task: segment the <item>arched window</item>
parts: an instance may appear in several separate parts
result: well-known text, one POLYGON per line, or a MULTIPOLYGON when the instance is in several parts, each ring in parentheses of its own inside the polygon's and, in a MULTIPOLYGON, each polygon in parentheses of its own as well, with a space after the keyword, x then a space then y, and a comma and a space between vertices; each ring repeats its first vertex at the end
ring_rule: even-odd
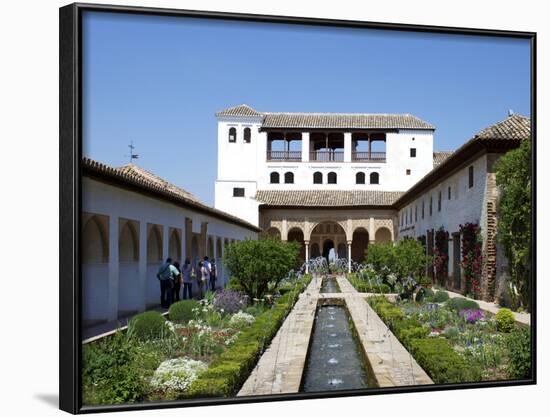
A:
POLYGON ((360 172, 356 173, 356 184, 365 184, 365 174, 363 172, 360 172))
POLYGON ((278 172, 271 172, 270 175, 270 183, 273 184, 278 184, 280 181, 280 176, 278 172))
POLYGON ((329 172, 327 176, 327 180, 328 184, 337 184, 337 174, 334 172, 329 172))
POLYGON ((376 172, 372 172, 370 175, 370 184, 379 184, 379 174, 376 172))
POLYGON ((250 143, 251 141, 251 129, 248 127, 247 126, 244 130, 243 138, 245 143, 250 143))
POLYGON ((323 176, 321 172, 315 172, 313 175, 313 183, 316 184, 322 184, 323 182, 323 176))
POLYGON ((287 172, 284 174, 284 178, 285 184, 293 184, 294 182, 294 174, 291 172, 287 172))
POLYGON ((228 138, 230 143, 235 143, 236 141, 237 134, 236 129, 235 127, 231 127, 229 130, 229 136, 228 138))

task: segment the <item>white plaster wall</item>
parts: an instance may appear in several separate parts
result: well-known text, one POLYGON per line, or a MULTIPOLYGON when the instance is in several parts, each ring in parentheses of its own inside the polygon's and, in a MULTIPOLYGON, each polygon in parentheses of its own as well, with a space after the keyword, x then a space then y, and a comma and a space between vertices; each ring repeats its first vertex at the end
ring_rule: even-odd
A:
MULTIPOLYGON (((160 300, 159 286, 156 274, 159 264, 146 262, 146 232, 148 223, 163 226, 163 259, 168 256, 168 229, 172 227, 185 231, 185 217, 193 219, 193 232, 200 232, 201 222, 208 222, 207 234, 216 237, 239 240, 257 237, 257 233, 241 226, 204 214, 180 207, 170 203, 88 178, 83 178, 82 189, 82 208, 83 212, 108 216, 111 223, 118 225, 118 218, 130 219, 138 222, 140 233, 139 239, 140 253, 137 276, 135 276, 135 267, 116 262, 116 265, 103 264, 99 265, 83 265, 83 320, 113 320, 117 318, 118 311, 127 310, 143 311, 147 305, 159 304, 160 300)), ((110 255, 118 251, 113 248, 114 244, 118 245, 118 226, 115 235, 110 229, 111 245, 109 251, 110 255)), ((182 238, 182 253, 180 261, 184 258, 186 241, 182 238)))
POLYGON ((427 229, 438 229, 442 227, 450 233, 458 232, 460 224, 468 222, 475 222, 480 223, 483 232, 484 225, 481 220, 484 207, 487 171, 487 155, 481 155, 468 162, 459 170, 444 178, 438 183, 422 194, 406 206, 399 210, 398 219, 401 219, 402 213, 412 209, 413 215, 412 224, 409 220, 403 225, 399 224, 399 238, 407 236, 416 237, 426 234, 427 229), (474 165, 474 187, 468 188, 468 169, 469 165, 474 165), (437 203, 439 190, 442 192, 442 207, 439 213, 437 203), (430 196, 433 196, 433 207, 432 216, 429 215, 429 204, 430 196), (421 213, 422 200, 425 200, 425 216, 422 220, 421 213), (414 221, 414 214, 415 206, 418 206, 418 220, 414 221), (451 185, 451 200, 448 200, 448 189, 451 185))

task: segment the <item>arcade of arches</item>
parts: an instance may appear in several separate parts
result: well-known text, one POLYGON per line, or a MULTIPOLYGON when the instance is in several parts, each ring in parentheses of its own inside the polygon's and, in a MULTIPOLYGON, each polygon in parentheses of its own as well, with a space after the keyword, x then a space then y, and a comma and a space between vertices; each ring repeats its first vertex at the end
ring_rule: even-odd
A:
POLYGON ((296 215, 292 216, 280 211, 270 210, 261 214, 261 223, 264 235, 285 240, 299 242, 301 248, 299 258, 300 265, 307 260, 321 256, 328 258, 331 252, 339 258, 344 258, 348 260, 348 268, 351 269, 351 261, 361 262, 365 259, 369 243, 393 241, 396 234, 394 215, 391 211, 380 213, 375 217, 360 216, 358 212, 353 215, 316 216, 312 214, 299 220, 296 215))

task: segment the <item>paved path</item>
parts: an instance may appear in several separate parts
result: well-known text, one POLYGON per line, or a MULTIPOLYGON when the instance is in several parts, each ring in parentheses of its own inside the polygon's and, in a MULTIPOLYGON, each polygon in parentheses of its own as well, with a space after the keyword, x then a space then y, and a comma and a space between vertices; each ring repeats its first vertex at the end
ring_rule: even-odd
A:
MULTIPOLYGON (((461 294, 449 291, 446 291, 451 298, 455 298, 459 297, 468 299, 476 302, 482 310, 486 311, 490 313, 495 314, 502 308, 495 303, 478 300, 474 300, 470 298, 466 297, 461 294)), ((521 313, 513 312, 516 321, 519 323, 530 326, 531 320, 531 315, 528 313, 521 313)))
POLYGON ((369 362, 378 386, 384 387, 433 384, 431 379, 394 335, 370 306, 362 293, 358 293, 347 279, 340 277, 336 279, 344 296, 346 303, 365 353, 369 362))
POLYGON ((237 395, 241 396, 254 395, 262 395, 299 392, 303 370, 305 366, 310 337, 314 320, 322 278, 313 278, 304 292, 300 295, 299 299, 272 341, 270 347, 264 352, 257 365, 237 395))
POLYGON ((338 283, 342 292, 320 294, 321 278, 312 280, 279 330, 268 349, 264 352, 257 365, 239 392, 237 396, 264 395, 299 392, 302 376, 306 362, 309 344, 318 301, 322 299, 341 299, 347 306, 374 375, 375 384, 381 387, 428 384, 434 383, 390 331, 366 301, 365 294, 357 292, 345 278, 337 277, 338 283))

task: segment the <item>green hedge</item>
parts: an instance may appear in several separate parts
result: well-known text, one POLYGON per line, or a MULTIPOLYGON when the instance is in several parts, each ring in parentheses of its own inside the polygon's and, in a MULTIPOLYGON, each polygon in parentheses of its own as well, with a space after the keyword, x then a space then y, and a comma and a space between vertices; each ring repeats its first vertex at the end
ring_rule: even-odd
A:
POLYGON ((402 310, 390 302, 384 297, 372 297, 368 302, 381 318, 390 328, 403 345, 408 349, 418 363, 428 374, 435 383, 475 382, 481 379, 481 374, 479 370, 467 363, 463 357, 453 349, 449 342, 443 338, 428 338, 429 329, 413 318, 406 318, 402 310))
POLYGON ((371 284, 362 279, 358 278, 356 274, 348 274, 348 280, 354 287, 358 292, 370 293, 379 294, 384 294, 391 293, 391 288, 386 284, 371 284))
POLYGON ((435 383, 454 383, 479 381, 481 378, 480 370, 468 364, 464 358, 455 351, 446 339, 442 338, 421 338, 419 339, 412 339, 409 344, 409 349, 411 353, 420 366, 427 372, 435 383))
POLYGON ((479 309, 479 304, 476 302, 472 300, 461 297, 450 298, 446 303, 446 306, 451 309, 458 312, 465 309, 479 309))
POLYGON ((171 321, 184 324, 190 320, 194 318, 193 308, 199 308, 199 302, 195 300, 183 300, 172 304, 169 309, 169 317, 171 321))
POLYGON ((251 326, 242 331, 233 345, 218 357, 203 374, 192 383, 187 391, 182 395, 186 398, 225 397, 235 396, 240 388, 246 380, 256 364, 259 357, 274 337, 288 314, 293 307, 300 293, 304 290, 311 280, 310 276, 306 275, 304 279, 296 284, 295 290, 287 292, 277 300, 272 308, 259 315, 251 326))
POLYGON ((146 311, 135 316, 128 322, 128 333, 129 337, 134 337, 142 341, 162 338, 169 330, 166 326, 166 320, 162 315, 162 314, 156 311, 146 311))

